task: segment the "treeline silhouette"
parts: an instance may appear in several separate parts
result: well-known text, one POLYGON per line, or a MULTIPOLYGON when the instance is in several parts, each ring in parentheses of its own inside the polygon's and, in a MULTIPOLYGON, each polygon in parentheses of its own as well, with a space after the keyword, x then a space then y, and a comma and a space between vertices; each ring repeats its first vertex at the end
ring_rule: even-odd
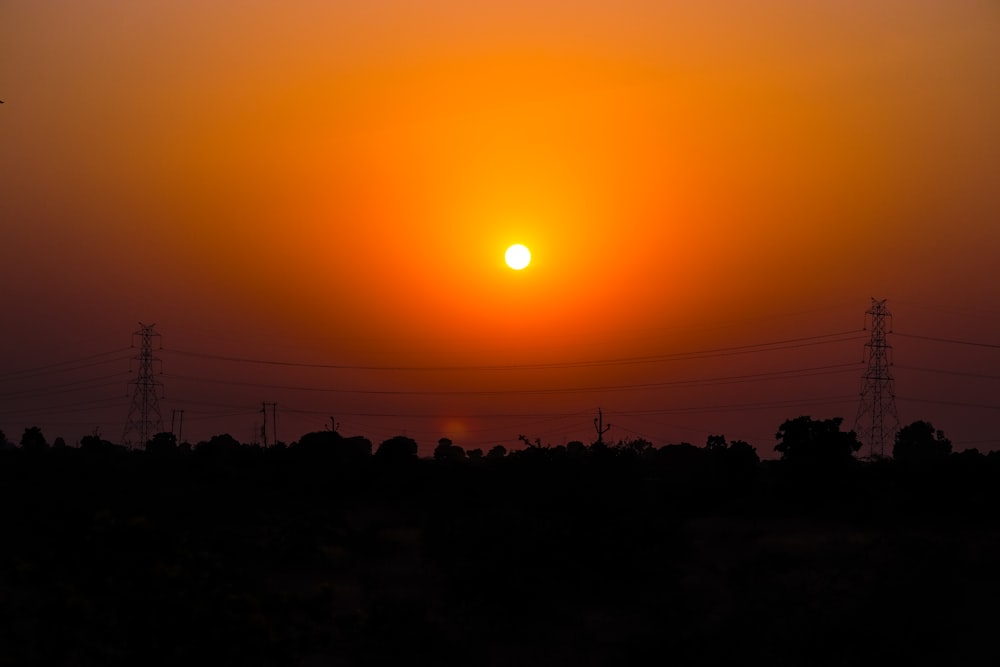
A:
POLYGON ((18 447, 1 438, 0 463, 0 665, 372 665, 410 663, 453 665, 803 664, 834 665, 854 663, 991 664, 1000 654, 993 638, 1000 581, 1000 455, 953 451, 948 439, 927 422, 914 422, 897 433, 891 460, 859 460, 860 443, 840 420, 800 417, 785 421, 776 433, 777 460, 761 460, 753 445, 714 434, 702 447, 686 443, 658 446, 641 439, 551 446, 521 435, 522 448, 466 451, 448 439, 439 440, 432 457, 419 458, 417 441, 400 435, 379 443, 326 430, 305 434, 289 445, 261 448, 222 434, 191 446, 161 432, 141 450, 128 450, 91 433, 74 446, 46 441, 39 428, 26 429, 18 447))

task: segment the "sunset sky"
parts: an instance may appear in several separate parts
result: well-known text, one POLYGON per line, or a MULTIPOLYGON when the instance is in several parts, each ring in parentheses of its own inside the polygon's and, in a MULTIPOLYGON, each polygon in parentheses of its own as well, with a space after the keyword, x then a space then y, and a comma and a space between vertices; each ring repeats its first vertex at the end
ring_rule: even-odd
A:
POLYGON ((994 0, 722 0, 708 4, 674 1, 246 1, 4 0, 0 5, 0 313, 0 429, 16 442, 27 425, 72 443, 95 430, 118 442, 128 415, 138 322, 157 324, 164 427, 184 409, 184 439, 196 442, 226 431, 245 443, 259 436, 261 402, 276 402, 279 440, 331 426, 378 441, 405 432, 429 455, 440 436, 467 447, 518 446, 519 433, 555 445, 593 438, 598 407, 612 426, 607 438, 703 444, 708 433, 746 440, 770 458, 779 423, 795 416, 844 417, 849 428, 857 411, 871 297, 888 299, 900 421, 930 420, 961 448, 1000 449, 1000 8, 994 0), (534 261, 522 272, 504 266, 503 251, 514 242, 529 246, 534 261))

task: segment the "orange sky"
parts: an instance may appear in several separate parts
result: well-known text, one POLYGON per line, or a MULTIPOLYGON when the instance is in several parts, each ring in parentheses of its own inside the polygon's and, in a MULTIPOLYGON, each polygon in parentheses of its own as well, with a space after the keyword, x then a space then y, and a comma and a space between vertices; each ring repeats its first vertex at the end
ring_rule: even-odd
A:
MULTIPOLYGON (((380 440, 404 430, 429 448, 444 434, 467 446, 516 445, 519 432, 549 440, 591 439, 597 406, 618 426, 612 436, 703 443, 708 432, 748 439, 768 456, 779 422, 799 414, 853 418, 862 368, 817 372, 819 366, 860 361, 865 337, 802 348, 672 361, 675 354, 861 329, 870 296, 887 297, 899 332, 991 343, 1000 343, 1000 295, 995 266, 1000 233, 1000 7, 986 0, 854 2, 504 2, 147 2, 8 0, 0 7, 0 206, 4 325, 0 334, 0 427, 14 440, 31 423, 73 442, 96 426, 116 440, 127 416, 128 350, 96 366, 40 368, 126 347, 138 321, 155 322, 163 337, 164 419, 184 408, 191 440, 226 431, 248 441, 262 400, 278 402, 282 440, 339 419, 342 431, 380 440), (503 251, 513 241, 530 245, 535 261, 522 273, 504 268, 503 251), (379 369, 280 366, 210 360, 181 352, 379 369), (750 375, 759 377, 698 387, 664 383, 750 375), (538 369, 534 365, 596 360, 612 364, 538 369), (801 371, 803 378, 758 378, 780 370, 801 371)), ((999 448, 997 383, 1000 361, 996 348, 911 340, 894 340, 903 421, 928 418, 958 442, 999 448)))

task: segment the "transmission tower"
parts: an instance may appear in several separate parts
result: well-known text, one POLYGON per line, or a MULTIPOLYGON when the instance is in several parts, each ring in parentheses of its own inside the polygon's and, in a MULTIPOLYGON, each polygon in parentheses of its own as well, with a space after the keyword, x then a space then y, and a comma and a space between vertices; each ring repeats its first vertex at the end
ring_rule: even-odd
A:
POLYGON ((154 363, 161 362, 153 353, 153 338, 161 338, 154 330, 155 324, 145 325, 140 322, 140 330, 133 333, 132 338, 133 347, 139 339, 139 352, 133 359, 138 362, 138 372, 136 378, 131 382, 134 386, 129 414, 122 436, 122 444, 130 448, 137 446, 142 447, 157 433, 162 432, 163 428, 158 401, 158 392, 163 385, 154 377, 154 363))
POLYGON ((886 442, 891 443, 899 427, 899 421, 895 403, 894 387, 889 358, 891 347, 887 342, 886 335, 891 327, 887 327, 887 320, 891 321, 891 315, 886 307, 886 299, 878 300, 872 297, 872 307, 866 313, 871 323, 871 334, 869 342, 865 344, 865 355, 867 359, 867 368, 862 377, 862 387, 857 415, 854 428, 861 442, 869 446, 869 457, 873 459, 885 457, 886 442))

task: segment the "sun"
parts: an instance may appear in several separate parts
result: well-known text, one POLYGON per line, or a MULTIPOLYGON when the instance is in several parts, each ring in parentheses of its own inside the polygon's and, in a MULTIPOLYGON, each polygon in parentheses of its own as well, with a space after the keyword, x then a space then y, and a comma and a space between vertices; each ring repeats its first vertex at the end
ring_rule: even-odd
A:
POLYGON ((529 249, 525 246, 521 244, 514 244, 507 249, 505 255, 505 260, 508 266, 515 270, 520 270, 525 268, 531 262, 531 254, 529 249))

